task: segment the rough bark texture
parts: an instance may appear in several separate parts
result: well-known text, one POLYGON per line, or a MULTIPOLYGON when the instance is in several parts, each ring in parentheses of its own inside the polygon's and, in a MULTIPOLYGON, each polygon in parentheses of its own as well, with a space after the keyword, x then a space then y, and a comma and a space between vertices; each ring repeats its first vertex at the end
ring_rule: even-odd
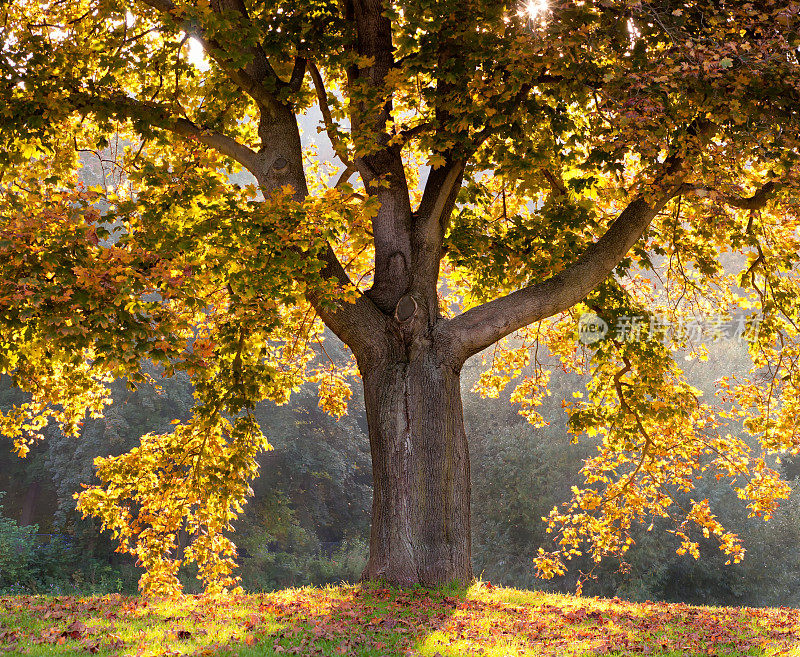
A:
POLYGON ((361 368, 372 456, 374 490, 369 561, 363 575, 364 579, 388 581, 392 583, 434 585, 455 581, 471 581, 470 474, 468 447, 463 424, 459 372, 443 360, 435 345, 423 338, 410 350, 393 350, 378 362, 365 363, 361 368))

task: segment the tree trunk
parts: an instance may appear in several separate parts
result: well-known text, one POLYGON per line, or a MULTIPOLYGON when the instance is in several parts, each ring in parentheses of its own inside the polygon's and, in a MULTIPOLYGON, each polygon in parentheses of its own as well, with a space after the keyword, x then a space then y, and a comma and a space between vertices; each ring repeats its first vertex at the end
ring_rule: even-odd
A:
POLYGON ((399 348, 395 357, 385 357, 361 367, 373 466, 373 506, 369 561, 362 578, 397 584, 420 584, 428 586, 457 581, 467 584, 471 579, 470 478, 468 447, 463 422, 459 373, 443 362, 429 341, 415 341, 414 350, 399 348))
POLYGON ((25 526, 33 524, 32 521, 37 499, 41 488, 40 483, 35 481, 29 485, 27 492, 22 505, 19 526, 25 526))

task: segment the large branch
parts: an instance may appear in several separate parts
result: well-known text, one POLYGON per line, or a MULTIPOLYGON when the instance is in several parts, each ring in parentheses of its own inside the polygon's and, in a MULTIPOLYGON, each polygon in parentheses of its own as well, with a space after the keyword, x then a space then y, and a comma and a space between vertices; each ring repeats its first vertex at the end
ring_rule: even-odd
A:
MULTIPOLYGON (((520 328, 568 309, 582 300, 612 272, 643 234, 656 214, 675 196, 685 191, 684 181, 687 175, 685 143, 682 156, 675 153, 666 158, 662 166, 657 185, 662 191, 656 199, 650 202, 640 195, 624 209, 598 241, 594 243, 571 265, 552 277, 471 309, 449 321, 441 323, 437 329, 450 347, 450 357, 455 366, 460 367, 466 359, 520 328)), ((695 142, 691 149, 699 148, 714 132, 716 125, 705 117, 697 117, 686 127, 686 136, 695 142)))
POLYGON ((415 214, 412 243, 414 262, 414 271, 413 290, 424 298, 433 316, 438 316, 437 286, 444 237, 463 178, 465 165, 465 159, 448 159, 444 165, 429 172, 422 198, 415 214))
POLYGON ((473 308, 447 322, 443 327, 453 347, 453 356, 459 364, 519 328, 566 310, 582 300, 611 273, 645 231, 653 218, 675 192, 667 194, 652 205, 640 197, 629 204, 597 242, 593 243, 575 263, 543 282, 526 287, 503 297, 473 308))
MULTIPOLYGON (((209 56, 224 70, 228 77, 258 104, 261 108, 273 108, 279 101, 264 83, 268 80, 276 87, 288 85, 280 79, 271 66, 261 46, 250 47, 246 50, 251 59, 243 68, 232 65, 230 61, 230 54, 225 46, 214 39, 209 37, 195 24, 188 21, 178 22, 182 29, 198 41, 209 56)), ((244 21, 249 21, 249 17, 241 0, 216 0, 214 11, 232 10, 238 12, 244 21)), ((139 0, 144 4, 173 19, 176 18, 175 6, 172 0, 139 0)))
MULTIPOLYGON (((262 83, 265 79, 270 79, 278 83, 282 82, 270 64, 265 52, 259 42, 254 45, 246 46, 245 50, 251 59, 245 66, 245 71, 255 82, 262 83)), ((243 0, 212 0, 212 8, 217 13, 230 11, 238 14, 245 25, 251 26, 251 20, 243 0)), ((233 36, 232 41, 238 42, 237 38, 233 36)))
POLYGON ((308 67, 315 89, 318 101, 319 108, 322 115, 325 129, 335 153, 346 167, 346 169, 355 170, 355 166, 351 161, 348 155, 346 147, 338 137, 335 123, 333 119, 323 78, 315 62, 309 60, 308 67))
POLYGON ((448 202, 458 190, 458 184, 464 171, 465 159, 461 158, 451 159, 442 166, 430 171, 417 212, 417 224, 419 232, 425 234, 431 239, 438 239, 443 236, 449 214, 446 210, 452 210, 452 205, 448 202))
POLYGON ((352 23, 356 36, 354 46, 357 56, 372 63, 364 69, 354 65, 348 69, 348 83, 354 96, 363 95, 363 87, 369 88, 371 99, 367 102, 351 103, 350 122, 356 148, 355 163, 368 192, 375 195, 381 204, 372 221, 375 249, 375 269, 372 288, 366 293, 384 313, 391 314, 400 298, 408 292, 412 278, 411 230, 412 226, 412 214, 409 193, 399 145, 393 142, 394 135, 387 133, 387 122, 391 119, 392 103, 391 96, 384 98, 386 77, 394 65, 391 23, 387 15, 384 0, 347 0, 344 4, 346 20, 352 23))
POLYGON ((176 117, 166 108, 154 102, 142 101, 120 94, 113 94, 103 97, 94 96, 90 92, 74 90, 68 98, 73 104, 75 110, 107 112, 121 119, 125 118, 145 123, 149 127, 156 127, 170 131, 183 137, 194 139, 235 160, 258 178, 260 162, 256 152, 223 133, 198 125, 184 117, 176 117))
MULTIPOLYGON (((306 296, 322 320, 354 353, 362 366, 379 358, 385 350, 384 338, 387 334, 386 330, 388 318, 369 298, 359 292, 356 302, 337 301, 331 304, 312 292, 308 292, 306 296)), ((332 249, 328 247, 321 257, 325 264, 320 274, 327 279, 336 278, 340 286, 352 285, 351 281, 332 249)))
MULTIPOLYGON (((469 145, 445 153, 445 163, 442 167, 432 170, 428 177, 420 204, 416 213, 413 231, 414 289, 422 294, 432 304, 436 303, 439 272, 443 241, 463 178, 467 162, 489 137, 497 131, 498 127, 488 124, 468 138, 469 145)), ((532 87, 525 83, 509 102, 504 104, 503 110, 509 114, 515 111, 526 98, 532 87)), ((440 124, 447 121, 449 112, 437 107, 437 120, 440 124)), ((436 85, 441 85, 443 95, 453 84, 440 81, 436 85)))
MULTIPOLYGON (((263 159, 259 154, 221 133, 203 128, 184 118, 173 117, 166 109, 154 103, 140 101, 119 94, 100 99, 85 92, 73 92, 70 97, 75 103, 75 109, 93 111, 100 106, 121 118, 130 118, 201 142, 238 161, 258 179, 262 189, 266 193, 283 182, 274 176, 264 179, 263 159)), ((369 358, 371 353, 382 346, 372 338, 385 334, 383 323, 386 319, 370 300, 360 293, 356 303, 325 301, 309 292, 309 300, 327 326, 362 358, 369 358)), ((352 282, 330 246, 324 252, 322 258, 325 264, 321 273, 324 278, 335 278, 342 287, 351 286, 352 282)), ((296 190, 296 197, 299 201, 308 193, 302 177, 302 170, 296 168, 291 171, 297 179, 292 182, 296 190)))
POLYGON ((694 192, 699 197, 713 196, 719 199, 724 203, 733 207, 746 210, 758 210, 762 208, 766 205, 774 191, 779 187, 777 181, 770 181, 761 186, 751 197, 743 197, 721 193, 714 189, 700 185, 693 185, 688 183, 683 186, 682 190, 694 192))

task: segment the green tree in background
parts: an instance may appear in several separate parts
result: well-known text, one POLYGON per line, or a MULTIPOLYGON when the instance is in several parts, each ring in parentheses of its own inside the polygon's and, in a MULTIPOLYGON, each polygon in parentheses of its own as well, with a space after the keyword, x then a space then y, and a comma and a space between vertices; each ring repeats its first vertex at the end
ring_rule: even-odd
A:
MULTIPOLYGON (((770 524, 747 518, 733 490, 699 482, 698 492, 712 501, 721 521, 748 545, 748 558, 731 567, 711 542, 700 543, 701 559, 677 555, 661 533, 670 526, 663 521, 650 531, 644 526, 631 528, 635 544, 627 552, 622 570, 616 559, 597 565, 587 558, 578 559, 568 574, 545 583, 531 570, 531 555, 554 542, 539 519, 569 494, 583 462, 596 449, 590 444, 569 442, 561 400, 587 388, 585 377, 554 373, 549 388, 552 392, 539 409, 547 425, 536 428, 519 415, 507 388, 494 399, 465 397, 465 424, 471 437, 473 500, 473 565, 485 580, 521 588, 572 591, 581 580, 584 593, 628 598, 758 606, 798 605, 795 583, 800 564, 795 547, 800 529, 800 500, 796 492, 780 506, 770 524)), ((343 422, 336 422, 317 408, 315 387, 307 383, 285 407, 260 403, 254 411, 264 432, 274 436, 276 449, 260 456, 260 474, 253 484, 254 494, 232 535, 238 551, 242 585, 249 591, 357 580, 364 566, 370 502, 368 441, 363 408, 354 399, 343 422)), ((59 481, 66 461, 48 456, 57 448, 75 448, 75 438, 51 439, 35 447, 27 459, 1 462, 2 486, 23 492, 15 503, 5 499, 5 516, 19 517, 27 502, 26 486, 35 481, 40 487, 35 516, 41 531, 58 534, 34 539, 32 532, 7 523, 17 538, 13 567, 4 571, 5 591, 104 592, 135 588, 136 568, 113 553, 113 544, 97 535, 98 525, 75 516, 72 494, 91 478, 92 458, 132 447, 153 422, 169 423, 170 404, 154 404, 166 414, 153 413, 153 404, 139 401, 140 396, 159 396, 152 386, 141 386, 133 393, 123 385, 113 385, 114 411, 131 421, 116 424, 114 447, 108 442, 81 438, 82 455, 67 462, 84 473, 57 495, 52 481, 59 481), (141 425, 144 409, 150 423, 141 425)), ((709 390, 720 376, 747 371, 742 344, 719 342, 709 346, 709 362, 692 362, 688 370, 692 384, 709 390)), ((165 399, 186 398, 186 385, 177 378, 157 380, 165 399)), ((466 391, 475 384, 484 368, 474 360, 465 367, 461 385, 466 391)), ((103 436, 102 420, 88 420, 81 431, 103 436)), ((196 590, 191 569, 185 569, 179 577, 190 592, 196 590)), ((21 391, 7 390, 0 398, 6 409, 11 398, 22 399, 21 391)), ((794 463, 788 460, 780 467, 793 479, 794 463)))

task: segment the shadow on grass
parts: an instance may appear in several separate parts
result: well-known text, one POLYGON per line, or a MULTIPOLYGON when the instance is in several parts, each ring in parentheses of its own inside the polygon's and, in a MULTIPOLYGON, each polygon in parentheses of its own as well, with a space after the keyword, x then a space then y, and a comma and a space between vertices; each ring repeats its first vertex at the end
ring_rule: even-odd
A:
POLYGON ((253 645, 237 646, 233 654, 244 656, 293 654, 306 655, 351 655, 359 657, 393 657, 416 653, 415 648, 438 633, 444 634, 455 612, 468 601, 467 587, 453 587, 431 591, 420 587, 387 588, 376 585, 312 591, 311 605, 307 603, 300 590, 284 599, 282 593, 272 594, 259 603, 259 612, 267 624, 271 618, 280 625, 275 631, 262 634, 254 626, 253 645))
POLYGON ((787 609, 704 608, 660 603, 635 604, 616 600, 591 599, 498 588, 480 583, 474 587, 427 590, 417 587, 398 589, 370 585, 288 590, 214 600, 191 596, 157 603, 133 597, 73 598, 16 597, 0 599, 0 654, 39 656, 89 654, 112 657, 126 655, 177 655, 263 657, 293 655, 375 657, 549 656, 630 655, 690 656, 788 655, 800 657, 800 611, 787 609))

